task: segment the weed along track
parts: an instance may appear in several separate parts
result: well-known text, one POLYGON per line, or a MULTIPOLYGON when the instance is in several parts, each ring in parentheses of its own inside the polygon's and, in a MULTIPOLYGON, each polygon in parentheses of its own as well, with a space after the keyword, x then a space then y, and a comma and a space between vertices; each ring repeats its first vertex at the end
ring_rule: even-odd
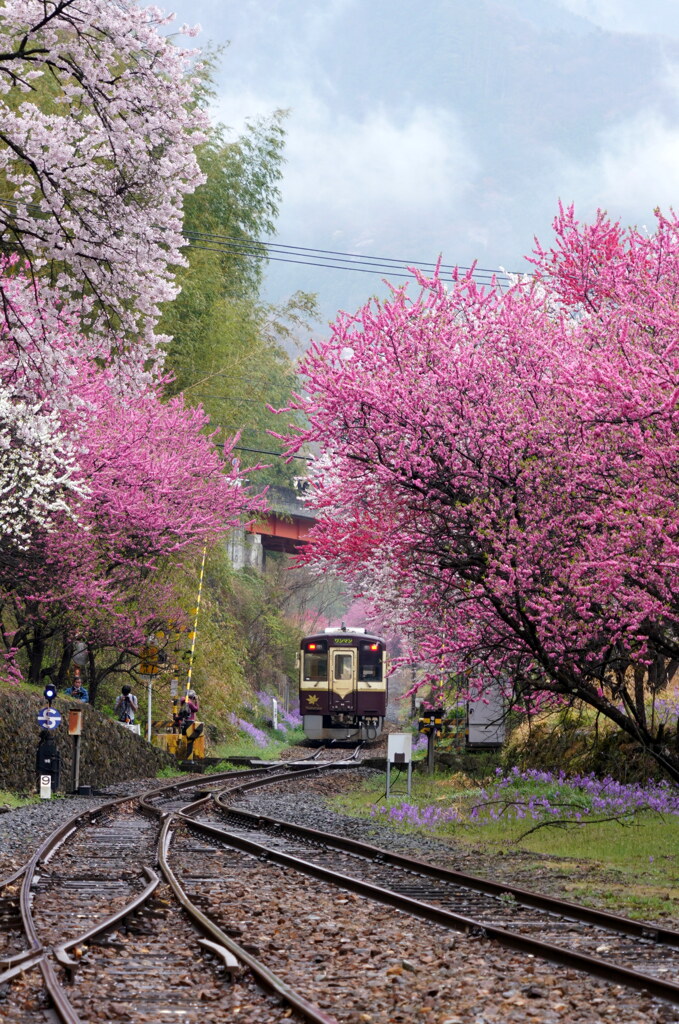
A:
POLYGON ((306 760, 170 783, 136 798, 123 798, 72 818, 43 843, 29 863, 2 883, 0 909, 7 926, 0 953, 0 1013, 17 1024, 58 1019, 68 1024, 102 1021, 272 1022, 284 1020, 370 1024, 462 1024, 481 1015, 485 1021, 598 1022, 615 1016, 622 1024, 679 1020, 679 934, 439 868, 394 853, 236 808, 233 802, 246 791, 255 802, 260 788, 278 783, 299 793, 306 783, 356 767, 356 760, 306 760))

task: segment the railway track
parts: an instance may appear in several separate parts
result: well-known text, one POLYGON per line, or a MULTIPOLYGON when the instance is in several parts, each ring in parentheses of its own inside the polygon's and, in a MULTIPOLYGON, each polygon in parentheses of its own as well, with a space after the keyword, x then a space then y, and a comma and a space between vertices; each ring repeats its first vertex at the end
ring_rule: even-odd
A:
MULTIPOLYGON (((17 1024, 55 1019, 49 1008, 66 1024, 90 1021, 175 1019, 204 1022, 208 1006, 211 1021, 242 1019, 249 1021, 307 1020, 324 1024, 334 1022, 247 954, 209 922, 187 915, 187 903, 171 874, 163 879, 164 847, 173 814, 195 801, 195 779, 157 788, 140 800, 123 798, 72 818, 40 845, 30 862, 0 883, 0 917, 7 923, 0 955, 0 1016, 17 1024)), ((299 769, 299 764, 291 763, 200 780, 201 795, 236 784, 242 777, 278 779, 299 769)), ((341 765, 328 763, 313 766, 314 775, 341 765)))
MULTIPOLYGON (((564 969, 550 985, 589 984, 587 974, 664 1000, 679 1005, 679 933, 641 924, 433 866, 350 840, 285 823, 234 807, 235 797, 259 786, 355 765, 355 761, 323 762, 309 759, 161 786, 138 799, 123 798, 71 819, 43 844, 25 867, 0 883, 0 921, 7 923, 0 948, 0 994, 10 990, 12 1013, 5 1019, 20 1024, 50 1019, 48 1006, 67 1024, 90 1021, 259 1021, 305 1020, 319 1022, 390 1020, 443 1020, 434 1008, 407 1002, 415 989, 426 1001, 461 990, 451 965, 457 932, 464 933, 465 962, 494 956, 498 972, 521 972, 538 983, 501 993, 503 999, 520 1002, 548 988, 552 961, 564 969), (421 975, 433 964, 431 986, 421 975), (357 991, 357 977, 365 978, 364 991, 357 991), (493 952, 498 941, 510 950, 493 952)), ((595 1004, 607 998, 594 986, 590 1000, 595 1004)))
MULTIPOLYGON (((225 794, 213 804, 224 831, 244 850, 262 855, 265 849, 273 860, 305 870, 304 863, 315 878, 342 879, 342 886, 369 896, 373 887, 376 897, 431 921, 462 931, 478 931, 507 945, 598 975, 615 982, 650 991, 679 1004, 679 932, 657 925, 645 924, 617 915, 440 867, 348 839, 231 807, 225 794), (256 836, 256 847, 249 846, 256 836)), ((210 835, 219 838, 213 819, 210 835)))
MULTIPOLYGON (((679 1005, 679 931, 648 924, 488 880, 437 867, 352 840, 234 808, 227 793, 191 813, 191 827, 212 838, 246 852, 405 911, 420 918, 456 930, 482 935, 525 953, 589 973, 621 985, 648 992, 679 1005)), ((254 780, 242 787, 241 792, 261 784, 254 780)))

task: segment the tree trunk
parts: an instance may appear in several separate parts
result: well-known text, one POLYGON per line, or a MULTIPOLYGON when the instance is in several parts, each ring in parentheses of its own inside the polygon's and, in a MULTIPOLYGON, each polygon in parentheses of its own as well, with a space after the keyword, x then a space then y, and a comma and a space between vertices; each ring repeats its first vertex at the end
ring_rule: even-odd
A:
POLYGON ((98 692, 99 684, 99 680, 97 676, 94 651, 88 647, 88 685, 89 703, 94 706, 98 692))
MULTIPOLYGON (((597 691, 575 686, 575 696, 617 725, 619 729, 636 741, 642 750, 656 762, 666 776, 679 785, 679 749, 671 749, 672 736, 651 731, 647 726, 645 713, 642 706, 642 714, 636 718, 631 714, 622 711, 604 696, 599 696, 597 691)), ((637 699, 634 710, 639 711, 637 699)))
POLYGON ((55 682, 58 688, 62 688, 67 681, 69 667, 71 662, 72 650, 72 645, 65 641, 62 648, 61 658, 55 682))
POLYGON ((42 676, 41 672, 45 646, 44 639, 38 626, 34 630, 32 639, 27 645, 29 656, 29 671, 28 682, 38 686, 42 680, 42 676))

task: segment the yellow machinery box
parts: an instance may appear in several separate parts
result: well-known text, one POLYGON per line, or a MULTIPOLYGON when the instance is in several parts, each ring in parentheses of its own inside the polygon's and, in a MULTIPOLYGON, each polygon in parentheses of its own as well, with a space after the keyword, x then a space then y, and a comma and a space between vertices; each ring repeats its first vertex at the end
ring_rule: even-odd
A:
POLYGON ((185 736, 178 733, 159 733, 152 736, 152 744, 157 747, 166 751, 180 760, 200 759, 205 757, 205 737, 202 733, 193 742, 185 736))

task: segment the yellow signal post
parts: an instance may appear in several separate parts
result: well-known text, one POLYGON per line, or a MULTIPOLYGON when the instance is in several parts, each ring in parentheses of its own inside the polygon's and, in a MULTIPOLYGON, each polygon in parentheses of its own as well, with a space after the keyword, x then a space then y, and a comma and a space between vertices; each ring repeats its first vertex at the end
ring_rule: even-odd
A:
MULTIPOLYGON (((207 548, 206 544, 203 549, 196 606, 193 610, 194 618, 193 628, 188 634, 191 644, 188 661, 187 677, 185 691, 186 699, 191 689, 192 672, 195 653, 198 618, 201 604, 207 548)), ((201 732, 192 743, 188 731, 186 738, 189 748, 188 758, 192 760, 195 756, 204 757, 204 739, 201 726, 201 732)), ((195 725, 192 731, 196 729, 195 725)))
POLYGON ((163 730, 153 736, 153 744, 180 758, 189 759, 205 756, 204 737, 201 731, 198 736, 192 735, 202 723, 198 723, 184 735, 176 729, 176 716, 179 709, 178 682, 178 675, 180 671, 179 661, 188 662, 185 692, 186 698, 191 688, 192 672, 195 653, 198 618, 201 603, 207 550, 205 545, 202 556, 196 605, 191 611, 193 618, 193 628, 188 631, 173 621, 167 623, 170 639, 173 644, 178 644, 184 635, 191 642, 190 649, 183 651, 179 657, 175 654, 176 662, 171 663, 170 695, 172 701, 173 723, 158 722, 163 730), (170 726, 172 731, 163 731, 170 726))
POLYGON ((193 608, 194 616, 194 621, 193 630, 189 632, 188 636, 191 640, 191 646, 189 654, 186 686, 185 691, 186 697, 191 687, 191 681, 196 642, 197 627, 201 601, 207 549, 207 545, 205 545, 203 550, 199 580, 199 584, 195 610, 193 608))

